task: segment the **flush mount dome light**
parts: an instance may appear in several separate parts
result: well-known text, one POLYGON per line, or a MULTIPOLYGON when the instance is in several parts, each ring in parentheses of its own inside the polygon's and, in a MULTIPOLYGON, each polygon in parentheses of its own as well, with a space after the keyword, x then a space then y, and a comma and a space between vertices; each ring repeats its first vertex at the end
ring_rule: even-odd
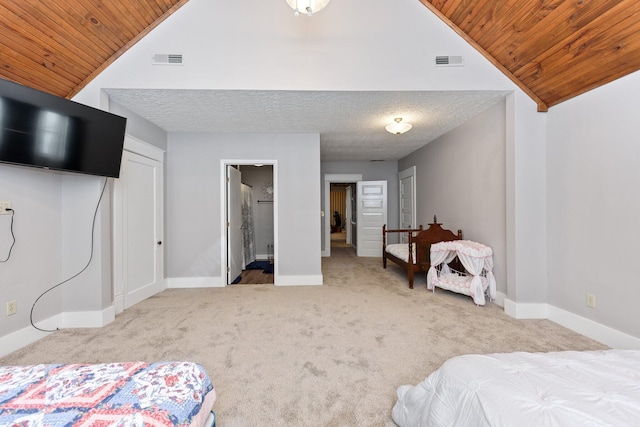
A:
POLYGON ((304 13, 311 17, 313 13, 318 12, 324 8, 329 2, 329 0, 286 0, 289 6, 294 10, 294 13, 297 17, 300 13, 304 13))
POLYGON ((385 129, 389 132, 393 134, 399 135, 404 133, 408 131, 413 127, 410 123, 402 122, 402 118, 399 117, 394 119, 394 123, 392 123, 386 126, 385 129))

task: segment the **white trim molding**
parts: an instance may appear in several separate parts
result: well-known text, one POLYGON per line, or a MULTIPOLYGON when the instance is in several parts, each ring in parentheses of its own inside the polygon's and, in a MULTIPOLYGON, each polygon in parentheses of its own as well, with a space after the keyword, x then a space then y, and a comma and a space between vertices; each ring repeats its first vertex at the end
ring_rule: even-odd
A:
MULTIPOLYGON (((52 332, 45 332, 39 331, 30 326, 11 333, 0 338, 0 358, 20 349, 49 335, 52 332)), ((57 322, 51 321, 51 319, 59 319, 59 315, 42 322, 38 322, 38 326, 42 328, 41 324, 46 322, 48 324, 60 324, 57 322)))
POLYGON ((274 286, 298 286, 319 285, 323 285, 323 276, 321 275, 290 276, 279 275, 275 281, 274 286))
MULTIPOLYGON (((112 305, 102 310, 96 311, 74 312, 64 312, 43 320, 36 322, 36 326, 43 329, 55 331, 60 328, 70 329, 73 328, 97 328, 105 326, 115 320, 115 307, 112 305)), ((41 339, 52 333, 40 331, 30 326, 21 329, 0 338, 0 357, 7 355, 41 339)))
POLYGON ((149 143, 132 136, 126 133, 125 137, 123 149, 157 161, 164 163, 165 151, 149 143))
POLYGON ((168 289, 179 289, 202 288, 225 287, 224 278, 213 276, 215 277, 191 277, 173 278, 169 278, 165 279, 168 289))
POLYGON ((506 314, 518 319, 546 319, 551 321, 589 338, 616 349, 640 349, 640 339, 625 333, 549 304, 543 303, 516 303, 505 298, 504 303, 504 310, 506 314))
POLYGON ((504 300, 504 310, 506 314, 517 319, 548 319, 548 309, 547 311, 548 304, 544 303, 517 303, 506 298, 504 300))
POLYGON ((115 306, 112 305, 101 311, 66 312, 61 313, 61 328, 97 328, 105 326, 115 320, 115 306))

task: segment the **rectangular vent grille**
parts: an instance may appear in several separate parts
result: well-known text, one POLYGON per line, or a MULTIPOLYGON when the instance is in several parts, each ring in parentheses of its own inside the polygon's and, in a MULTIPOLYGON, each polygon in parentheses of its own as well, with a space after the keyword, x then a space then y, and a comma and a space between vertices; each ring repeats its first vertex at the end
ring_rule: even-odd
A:
POLYGON ((464 66, 464 60, 462 56, 436 56, 435 59, 435 65, 438 66, 464 66))
POLYGON ((184 65, 183 58, 183 54, 154 54, 152 58, 152 65, 184 65))

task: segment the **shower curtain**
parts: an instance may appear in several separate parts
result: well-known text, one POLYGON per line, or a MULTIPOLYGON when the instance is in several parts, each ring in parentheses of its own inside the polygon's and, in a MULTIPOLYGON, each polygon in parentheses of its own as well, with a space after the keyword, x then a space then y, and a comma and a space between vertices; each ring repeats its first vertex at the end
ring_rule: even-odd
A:
POLYGON ((252 189, 249 185, 241 184, 242 204, 242 221, 243 253, 243 269, 256 259, 255 238, 255 230, 253 213, 252 189))

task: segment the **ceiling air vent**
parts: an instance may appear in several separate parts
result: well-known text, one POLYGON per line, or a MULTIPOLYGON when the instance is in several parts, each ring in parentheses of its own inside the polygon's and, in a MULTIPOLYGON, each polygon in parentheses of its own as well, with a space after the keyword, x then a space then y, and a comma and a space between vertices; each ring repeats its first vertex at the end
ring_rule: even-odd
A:
POLYGON ((435 59, 435 66, 464 66, 464 60, 462 56, 436 56, 435 59))
POLYGON ((152 65, 183 65, 183 54, 154 54, 152 58, 152 65))

